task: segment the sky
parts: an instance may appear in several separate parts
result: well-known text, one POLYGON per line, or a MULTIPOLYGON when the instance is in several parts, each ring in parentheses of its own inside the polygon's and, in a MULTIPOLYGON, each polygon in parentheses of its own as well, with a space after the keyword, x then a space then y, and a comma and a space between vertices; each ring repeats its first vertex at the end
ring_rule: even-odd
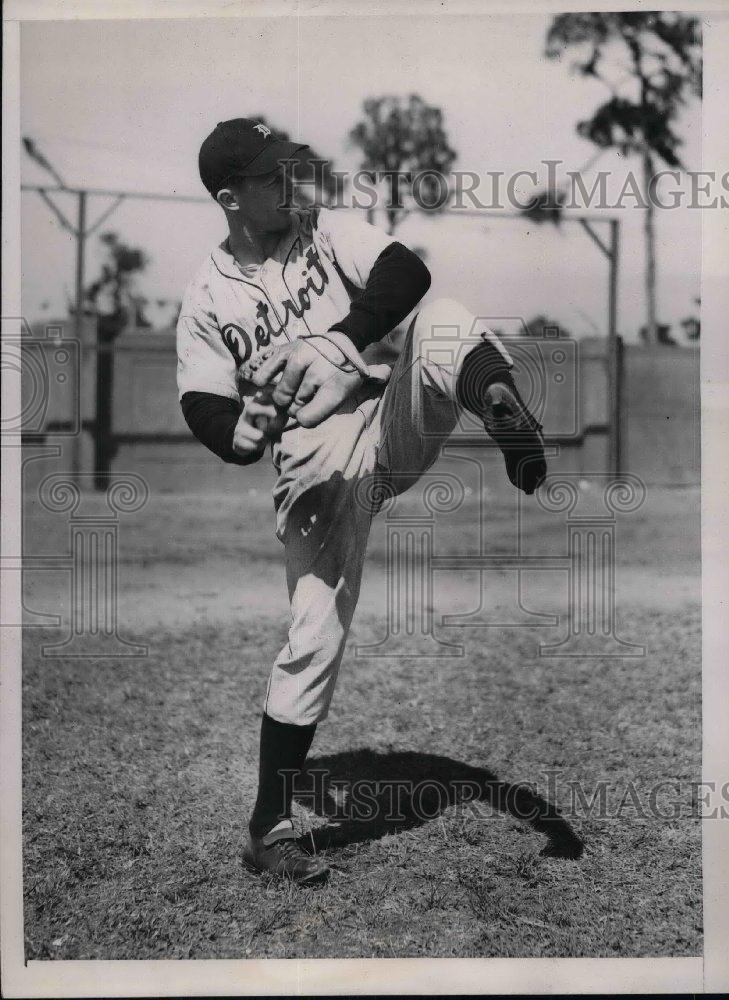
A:
MULTIPOLYGON (((547 16, 384 16, 243 18, 219 20, 48 22, 24 23, 21 30, 21 125, 70 185, 196 195, 205 199, 199 204, 127 200, 88 242, 86 284, 97 275, 102 252, 98 233, 112 230, 147 253, 151 261, 139 289, 151 299, 178 300, 197 267, 226 233, 223 214, 205 194, 196 171, 200 142, 220 119, 260 114, 331 159, 338 170, 356 169, 359 152, 346 141, 367 97, 414 92, 442 108, 450 143, 459 153, 454 168, 479 172, 537 170, 545 176, 544 159, 560 159, 566 170, 577 170, 591 158, 596 148, 575 134, 575 121, 590 114, 607 93, 600 83, 571 75, 568 60, 550 62, 543 57, 547 16)), ((424 252, 434 278, 431 293, 459 298, 473 311, 492 320, 547 314, 578 336, 605 333, 607 309, 607 262, 579 226, 537 227, 501 219, 454 219, 418 214, 399 225, 395 237, 424 252)), ((31 321, 63 315, 73 290, 74 242, 35 193, 22 194, 23 313, 31 321)), ((659 320, 675 325, 693 310, 700 283, 701 211, 684 208, 657 213, 659 320)), ((644 319, 642 212, 628 198, 620 216, 619 328, 632 341, 644 319)), ((700 108, 695 102, 682 116, 679 126, 687 168, 701 170, 700 108)), ((619 191, 630 163, 609 152, 596 166, 611 171, 610 190, 619 191)), ((48 176, 25 156, 21 174, 27 183, 48 182, 48 176)), ((109 199, 90 198, 90 222, 110 204, 109 199)), ((61 195, 58 203, 73 214, 73 200, 61 195)))

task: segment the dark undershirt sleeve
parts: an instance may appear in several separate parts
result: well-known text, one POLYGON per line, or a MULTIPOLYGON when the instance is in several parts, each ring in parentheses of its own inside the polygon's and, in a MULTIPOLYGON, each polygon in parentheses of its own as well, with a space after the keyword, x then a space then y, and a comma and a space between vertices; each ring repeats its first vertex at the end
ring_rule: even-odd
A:
POLYGON ((251 464, 259 459, 262 453, 246 458, 237 454, 232 447, 235 428, 241 413, 240 405, 234 399, 210 393, 191 391, 183 394, 181 401, 182 412, 189 427, 195 437, 211 451, 227 463, 242 465, 251 464))
POLYGON ((378 257, 371 270, 364 289, 352 300, 349 314, 330 328, 345 333, 359 350, 379 341, 409 314, 429 289, 431 280, 428 269, 421 259, 401 243, 393 242, 378 257))

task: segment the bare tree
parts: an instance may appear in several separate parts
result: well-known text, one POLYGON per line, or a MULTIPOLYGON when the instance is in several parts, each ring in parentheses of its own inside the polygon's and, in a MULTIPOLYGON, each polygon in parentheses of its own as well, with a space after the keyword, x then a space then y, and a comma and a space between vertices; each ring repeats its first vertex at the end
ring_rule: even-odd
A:
POLYGON ((386 214, 390 234, 401 220, 404 206, 402 199, 404 194, 413 192, 413 183, 417 184, 420 201, 433 211, 443 207, 448 193, 444 186, 444 179, 456 157, 456 153, 449 144, 441 109, 426 103, 419 95, 412 94, 407 99, 395 96, 384 96, 366 100, 363 105, 364 117, 349 133, 349 140, 362 150, 363 158, 360 166, 374 185, 383 179, 388 189, 386 214))
POLYGON ((546 56, 559 59, 566 49, 578 51, 575 67, 581 74, 601 80, 610 89, 611 97, 598 107, 591 118, 577 123, 577 132, 603 149, 616 148, 624 155, 639 155, 642 165, 645 212, 647 338, 653 342, 659 339, 656 312, 656 267, 654 206, 650 191, 655 175, 655 158, 674 168, 684 168, 677 151, 682 142, 673 129, 679 110, 689 96, 700 96, 702 67, 700 21, 696 18, 672 12, 635 12, 573 13, 557 15, 553 20, 547 34, 546 56))
POLYGON ((136 327, 148 328, 150 324, 144 314, 145 298, 135 291, 135 277, 147 267, 149 257, 139 248, 130 246, 122 241, 116 233, 106 232, 99 237, 100 241, 106 248, 106 260, 102 261, 101 275, 85 290, 84 297, 92 312, 97 315, 103 313, 108 321, 120 329, 130 320, 136 327))

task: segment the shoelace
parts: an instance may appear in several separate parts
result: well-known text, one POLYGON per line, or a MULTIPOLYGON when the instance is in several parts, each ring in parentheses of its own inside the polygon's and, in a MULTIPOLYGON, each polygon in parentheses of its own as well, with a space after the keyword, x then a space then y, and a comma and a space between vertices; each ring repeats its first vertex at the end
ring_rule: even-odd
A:
POLYGON ((291 860, 296 861, 307 860, 307 855, 300 849, 295 841, 290 839, 279 841, 277 845, 282 855, 291 860))

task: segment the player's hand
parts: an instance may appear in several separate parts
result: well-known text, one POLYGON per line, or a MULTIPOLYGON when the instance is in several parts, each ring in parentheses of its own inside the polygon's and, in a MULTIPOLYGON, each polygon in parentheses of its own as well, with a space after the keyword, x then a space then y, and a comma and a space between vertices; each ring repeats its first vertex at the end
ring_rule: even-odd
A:
POLYGON ((235 428, 232 447, 236 453, 246 458, 260 457, 268 443, 279 438, 287 419, 287 413, 270 400, 270 392, 260 392, 247 402, 235 428))
MULTIPOLYGON (((287 358, 295 345, 295 341, 276 345, 269 345, 264 347, 245 362, 241 364, 238 370, 240 377, 249 382, 255 382, 255 374, 266 361, 274 356, 287 358)), ((260 381, 258 385, 264 385, 260 381)))
POLYGON ((265 386, 281 373, 280 379, 273 387, 271 398, 276 405, 285 409, 304 427, 315 427, 335 411, 364 381, 359 371, 341 370, 350 367, 346 358, 335 344, 318 339, 316 348, 303 338, 287 345, 287 350, 275 353, 252 374, 252 381, 259 386, 265 386))

